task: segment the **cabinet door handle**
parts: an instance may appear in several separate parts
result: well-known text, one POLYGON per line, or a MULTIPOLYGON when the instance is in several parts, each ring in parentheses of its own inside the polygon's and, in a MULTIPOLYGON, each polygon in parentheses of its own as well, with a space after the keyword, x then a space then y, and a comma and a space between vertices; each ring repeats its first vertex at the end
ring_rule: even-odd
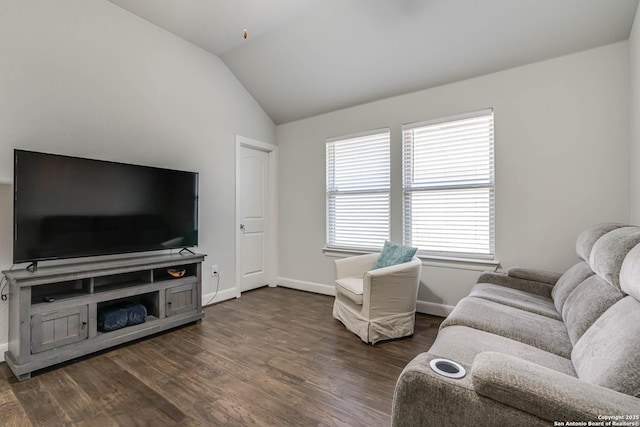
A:
POLYGON ((81 328, 84 329, 87 324, 87 322, 83 321, 81 324, 81 328))

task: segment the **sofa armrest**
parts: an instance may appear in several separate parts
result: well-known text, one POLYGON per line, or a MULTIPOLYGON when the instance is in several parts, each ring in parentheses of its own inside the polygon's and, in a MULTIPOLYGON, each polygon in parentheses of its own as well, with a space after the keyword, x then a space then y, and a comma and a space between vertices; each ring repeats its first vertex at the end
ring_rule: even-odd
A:
POLYGON ((475 391, 470 372, 472 367, 458 360, 468 372, 463 378, 456 379, 448 378, 433 371, 430 367, 430 360, 448 356, 443 354, 421 353, 406 365, 399 377, 395 387, 392 408, 392 427, 438 426, 531 426, 548 424, 538 417, 480 395, 475 391))
POLYGON ((551 292, 554 286, 547 283, 530 280, 526 280, 521 278, 513 277, 503 273, 485 272, 480 275, 476 283, 487 283, 494 284, 528 292, 533 294, 551 297, 551 292))
POLYGON ((541 270, 518 267, 512 267, 507 270, 507 275, 511 277, 532 281, 544 283, 551 285, 555 285, 556 283, 562 275, 561 273, 552 272, 541 270))
POLYGON ((348 277, 361 277, 374 266, 379 255, 378 253, 374 253, 370 254, 360 255, 346 258, 338 259, 334 261, 335 278, 338 279, 348 277))
POLYGON ((484 352, 477 355, 472 366, 472 379, 475 390, 480 395, 531 414, 547 421, 578 421, 597 420, 602 421, 601 417, 614 415, 627 416, 640 416, 640 399, 609 389, 586 382, 579 379, 515 357, 495 352, 484 352))

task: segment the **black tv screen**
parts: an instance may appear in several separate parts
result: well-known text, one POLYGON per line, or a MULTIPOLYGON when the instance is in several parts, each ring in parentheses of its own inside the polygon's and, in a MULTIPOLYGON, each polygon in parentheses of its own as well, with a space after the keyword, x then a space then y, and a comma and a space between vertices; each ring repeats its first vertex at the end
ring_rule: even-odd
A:
POLYGON ((196 246, 198 242, 198 173, 19 150, 14 150, 14 238, 13 263, 158 250, 196 246))

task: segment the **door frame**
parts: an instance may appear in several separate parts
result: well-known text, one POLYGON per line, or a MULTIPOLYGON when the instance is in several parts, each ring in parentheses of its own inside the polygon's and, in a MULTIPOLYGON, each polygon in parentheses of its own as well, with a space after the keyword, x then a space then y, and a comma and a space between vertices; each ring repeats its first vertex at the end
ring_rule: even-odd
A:
POLYGON ((235 258, 236 268, 236 298, 241 297, 241 280, 242 274, 241 255, 241 241, 242 235, 240 231, 241 218, 240 211, 240 153, 242 147, 262 151, 268 153, 268 212, 269 218, 266 226, 268 230, 268 241, 266 245, 266 260, 267 276, 269 287, 275 287, 278 274, 278 242, 277 235, 278 229, 277 210, 277 170, 278 148, 276 145, 260 141, 239 135, 235 135, 236 147, 236 155, 235 168, 236 172, 235 185, 235 208, 236 254, 235 258))

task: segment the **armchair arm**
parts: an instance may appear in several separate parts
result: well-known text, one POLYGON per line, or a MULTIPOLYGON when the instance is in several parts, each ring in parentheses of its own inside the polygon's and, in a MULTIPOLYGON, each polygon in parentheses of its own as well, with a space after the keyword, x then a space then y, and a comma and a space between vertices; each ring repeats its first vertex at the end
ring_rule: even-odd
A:
POLYGON ((384 276, 387 277, 395 275, 403 276, 409 272, 413 275, 416 269, 421 269, 422 263, 420 259, 414 257, 410 261, 403 263, 390 266, 367 271, 366 273, 370 275, 373 279, 384 276))
POLYGON ((576 421, 599 420, 608 415, 635 416, 640 415, 640 399, 609 389, 588 383, 579 379, 509 355, 493 352, 484 352, 477 355, 472 366, 472 379, 475 390, 480 395, 531 414, 547 421, 576 421))
POLYGON ((562 275, 561 273, 552 272, 541 270, 518 267, 512 267, 507 270, 507 275, 511 277, 532 281, 544 283, 551 285, 555 285, 558 280, 562 275))
POLYGON ((364 274, 363 285, 364 309, 370 311, 370 316, 374 317, 381 314, 398 313, 404 314, 415 311, 416 302, 422 265, 422 261, 416 257, 405 263, 390 266, 368 271, 364 274))
POLYGON ((373 253, 371 254, 359 255, 335 260, 334 263, 335 275, 336 279, 348 277, 362 277, 364 273, 370 270, 374 266, 379 254, 377 253, 373 253))
POLYGON ((476 283, 489 283, 507 287, 523 291, 542 296, 551 297, 551 292, 554 286, 547 283, 514 277, 502 273, 486 272, 480 275, 476 283))

